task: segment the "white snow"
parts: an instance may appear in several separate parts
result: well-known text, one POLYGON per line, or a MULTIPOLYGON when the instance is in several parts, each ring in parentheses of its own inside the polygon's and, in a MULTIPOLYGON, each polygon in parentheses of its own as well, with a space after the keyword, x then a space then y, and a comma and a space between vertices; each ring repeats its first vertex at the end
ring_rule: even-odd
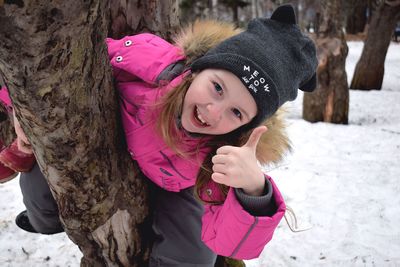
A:
MULTIPOLYGON (((311 230, 292 234, 285 222, 280 223, 272 241, 267 245, 259 259, 246 262, 251 267, 278 266, 400 266, 400 166, 400 44, 391 43, 386 60, 383 87, 382 91, 350 91, 349 125, 340 125, 324 123, 309 123, 301 119, 302 97, 289 104, 291 111, 289 133, 294 146, 294 151, 279 168, 274 169, 269 172, 278 184, 286 199, 288 205, 294 209, 299 221, 299 228, 312 226, 311 230)), ((356 64, 362 51, 363 42, 348 42, 349 53, 346 64, 349 85, 356 64)))
MULTIPOLYGON (((273 239, 265 248, 259 259, 245 262, 251 267, 282 266, 400 266, 400 108, 400 44, 391 42, 385 65, 385 75, 382 91, 350 91, 349 125, 340 125, 324 123, 309 123, 301 119, 302 94, 295 102, 290 103, 289 132, 295 150, 284 162, 268 171, 279 186, 287 202, 295 211, 301 228, 312 226, 310 230, 293 234, 283 220, 276 231, 273 239)), ((17 179, 12 181, 0 186, 0 266, 79 266, 81 254, 79 250, 64 233, 49 236, 27 233, 19 229, 14 223, 15 216, 24 209, 17 179)), ((363 42, 348 42, 349 54, 346 65, 349 84, 356 64, 362 50, 363 42)))

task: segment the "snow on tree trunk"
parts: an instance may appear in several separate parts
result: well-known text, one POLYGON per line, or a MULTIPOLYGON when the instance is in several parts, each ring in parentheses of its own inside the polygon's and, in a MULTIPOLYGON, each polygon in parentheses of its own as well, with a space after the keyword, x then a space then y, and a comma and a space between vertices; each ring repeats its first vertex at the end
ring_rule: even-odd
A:
POLYGON ((361 56, 356 66, 350 88, 354 89, 369 90, 374 89, 381 90, 384 74, 384 64, 387 52, 396 23, 400 16, 400 1, 396 0, 394 1, 382 1, 382 4, 379 6, 377 11, 373 13, 370 24, 368 28, 367 36, 361 56))
POLYGON ((313 122, 323 121, 326 122, 348 124, 349 94, 347 83, 347 78, 345 70, 345 62, 348 50, 342 29, 342 24, 343 20, 341 16, 341 12, 342 4, 341 0, 324 0, 322 4, 323 13, 320 31, 316 41, 319 64, 317 71, 318 85, 316 90, 312 93, 305 93, 303 101, 303 118, 308 121, 313 122))

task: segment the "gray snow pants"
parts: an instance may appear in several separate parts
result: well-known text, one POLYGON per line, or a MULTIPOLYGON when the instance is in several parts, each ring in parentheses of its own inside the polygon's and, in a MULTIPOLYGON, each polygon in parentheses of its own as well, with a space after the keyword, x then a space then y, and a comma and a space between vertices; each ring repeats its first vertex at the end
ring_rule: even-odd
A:
POLYGON ((21 173, 20 178, 20 186, 23 197, 23 201, 26 207, 29 220, 34 229, 40 233, 49 234, 62 231, 63 229, 59 218, 57 205, 51 193, 48 185, 40 169, 36 163, 30 172, 21 173))
POLYGON ((153 230, 156 236, 153 247, 149 266, 152 267, 160 266, 165 267, 213 267, 217 257, 201 240, 201 218, 203 211, 203 206, 193 197, 193 188, 189 188, 181 191, 179 193, 171 192, 162 189, 154 185, 154 195, 155 203, 153 223, 153 230))
MULTIPOLYGON (((203 210, 202 205, 193 197, 193 188, 186 189, 178 193, 166 191, 161 189, 155 185, 151 185, 151 195, 154 201, 153 228, 155 238, 150 260, 149 267, 213 267, 216 260, 216 255, 204 245, 200 238, 201 234, 201 218, 203 210)), ((51 193, 47 183, 37 164, 30 172, 21 174, 20 179, 20 184, 24 203, 27 209, 27 214, 32 225, 39 233, 50 233, 59 231, 62 227, 59 218, 57 205, 51 193)))

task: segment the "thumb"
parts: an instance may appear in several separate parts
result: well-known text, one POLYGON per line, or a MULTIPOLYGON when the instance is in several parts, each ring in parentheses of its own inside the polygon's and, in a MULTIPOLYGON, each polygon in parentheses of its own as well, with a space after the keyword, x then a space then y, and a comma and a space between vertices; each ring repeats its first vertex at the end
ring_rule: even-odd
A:
POLYGON ((260 126, 256 128, 255 128, 250 135, 249 139, 248 140, 244 146, 249 147, 256 149, 258 143, 263 133, 264 133, 267 131, 267 127, 265 126, 260 126))

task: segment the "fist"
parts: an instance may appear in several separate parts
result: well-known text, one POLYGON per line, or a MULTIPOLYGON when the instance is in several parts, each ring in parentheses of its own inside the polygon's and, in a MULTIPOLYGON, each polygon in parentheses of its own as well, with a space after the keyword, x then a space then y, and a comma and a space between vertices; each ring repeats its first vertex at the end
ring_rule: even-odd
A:
POLYGON ((216 150, 216 155, 212 158, 213 168, 213 172, 211 177, 215 182, 236 188, 242 188, 246 194, 253 195, 261 195, 263 192, 265 184, 265 178, 260 166, 258 164, 256 156, 256 148, 262 134, 268 130, 265 126, 260 126, 254 129, 246 143, 246 144, 240 147, 230 146, 223 146, 216 150))
POLYGON ((15 112, 13 113, 14 127, 17 137, 17 140, 18 150, 28 154, 32 154, 33 152, 33 151, 29 142, 25 134, 20 125, 18 120, 15 115, 15 112))

